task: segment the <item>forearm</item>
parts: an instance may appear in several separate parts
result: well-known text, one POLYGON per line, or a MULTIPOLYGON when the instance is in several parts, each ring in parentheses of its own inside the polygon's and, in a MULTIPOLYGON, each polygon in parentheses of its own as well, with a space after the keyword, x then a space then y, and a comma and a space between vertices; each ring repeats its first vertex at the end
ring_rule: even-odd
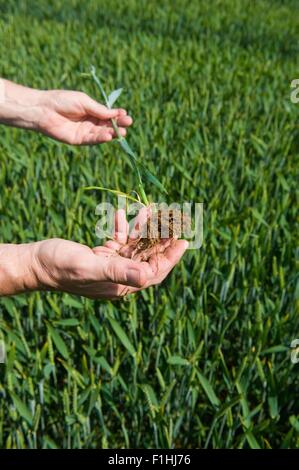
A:
POLYGON ((41 98, 44 92, 41 90, 36 90, 19 85, 4 79, 0 79, 0 123, 6 124, 11 126, 29 129, 37 129, 39 120, 40 120, 42 113, 42 108, 40 105, 41 98))
POLYGON ((12 295, 38 289, 39 284, 35 262, 35 253, 37 249, 37 243, 31 243, 27 244, 0 244, 0 296, 12 295))

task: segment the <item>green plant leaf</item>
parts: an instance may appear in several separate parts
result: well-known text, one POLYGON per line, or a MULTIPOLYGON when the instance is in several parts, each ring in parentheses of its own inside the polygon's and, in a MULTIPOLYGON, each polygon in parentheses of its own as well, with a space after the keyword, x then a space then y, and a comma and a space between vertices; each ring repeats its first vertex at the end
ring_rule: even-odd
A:
POLYGON ((70 319, 64 319, 53 322, 56 324, 54 325, 69 326, 79 326, 80 324, 80 323, 77 319, 73 318, 68 318, 70 319))
POLYGON ((167 361, 169 363, 167 364, 174 365, 185 366, 189 366, 190 364, 188 360, 177 355, 172 355, 174 356, 170 356, 167 361))
POLYGON ((298 434, 299 432, 299 420, 295 417, 297 416, 293 415, 289 418, 289 421, 292 426, 296 431, 298 434))
POLYGON ((278 345, 269 348, 262 351, 261 351, 260 355, 268 354, 272 354, 284 352, 288 351, 290 349, 286 346, 282 345, 278 345))
POLYGON ((251 449, 260 449, 260 446, 257 441, 255 437, 252 432, 247 432, 246 434, 246 438, 248 442, 251 449))
POLYGON ((273 419, 277 418, 279 413, 278 412, 278 401, 277 396, 269 396, 268 398, 269 410, 271 418, 273 419))
POLYGON ((58 331, 54 328, 51 325, 47 324, 48 330, 53 341, 57 349, 63 357, 67 360, 69 359, 69 353, 66 345, 64 341, 58 331))
POLYGON ((151 413, 152 417, 155 417, 157 409, 158 409, 158 402, 154 391, 152 387, 151 386, 146 384, 141 387, 145 395, 148 406, 151 413))
POLYGON ((11 397, 13 401, 14 405, 21 416, 31 425, 32 425, 32 420, 33 418, 31 413, 27 406, 14 392, 10 392, 11 397))
POLYGON ((124 197, 135 202, 137 202, 143 205, 143 204, 140 200, 133 197, 128 194, 118 190, 115 190, 103 187, 91 186, 89 187, 84 187, 83 190, 97 190, 106 191, 119 196, 124 197))
POLYGON ((130 354, 134 357, 136 356, 136 352, 134 347, 130 341, 127 335, 123 329, 119 324, 117 321, 110 317, 108 317, 111 326, 121 342, 130 354))
POLYGON ((102 86, 100 79, 98 78, 96 74, 96 70, 94 66, 91 66, 91 72, 90 72, 92 77, 96 83, 100 90, 102 94, 104 99, 107 106, 109 106, 108 99, 107 95, 106 95, 105 91, 102 86))
POLYGON ((126 139, 124 138, 122 138, 118 140, 118 141, 123 150, 135 160, 137 160, 137 158, 135 154, 129 145, 126 139))
POLYGON ((117 100, 121 94, 123 90, 123 88, 119 88, 111 92, 108 97, 108 103, 110 108, 112 108, 112 107, 117 100))
POLYGON ((72 297, 68 296, 66 297, 64 297, 63 301, 64 305, 75 308, 75 309, 82 310, 83 308, 83 304, 79 301, 72 297))
POLYGON ((137 161, 137 158, 135 154, 129 145, 126 139, 123 138, 118 140, 119 143, 124 151, 134 160, 133 165, 135 164, 138 168, 140 172, 148 182, 152 183, 155 186, 161 191, 167 194, 167 192, 165 188, 159 180, 148 170, 144 164, 137 161))
POLYGON ((232 408, 234 406, 240 402, 240 396, 238 396, 234 398, 227 403, 224 404, 219 410, 215 416, 217 419, 224 415, 227 410, 232 408))
POLYGON ((96 362, 105 370, 112 376, 113 376, 113 371, 111 367, 107 361, 104 356, 102 356, 98 358, 95 358, 95 362, 96 362))
POLYGON ((198 371, 197 370, 197 374, 199 381, 205 392, 210 401, 213 405, 218 407, 220 404, 220 402, 215 393, 209 381, 198 371))
POLYGON ((140 165, 141 169, 141 173, 143 174, 145 178, 155 186, 161 191, 166 194, 168 194, 167 191, 160 181, 143 165, 140 165))

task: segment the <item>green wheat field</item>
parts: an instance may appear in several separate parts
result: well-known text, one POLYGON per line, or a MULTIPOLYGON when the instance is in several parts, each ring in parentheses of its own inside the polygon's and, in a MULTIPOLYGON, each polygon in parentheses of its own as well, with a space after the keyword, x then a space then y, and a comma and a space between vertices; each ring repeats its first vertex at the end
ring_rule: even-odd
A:
MULTIPOLYGON (((0 448, 131 448, 135 447, 264 448, 299 448, 299 365, 291 362, 290 342, 299 336, 298 293, 296 298, 296 246, 298 239, 299 106, 290 102, 291 81, 299 76, 299 6, 296 0, 179 0, 175 1, 113 0, 24 1, 0 0, 0 76, 38 89, 60 88, 81 90, 100 100, 95 83, 81 75, 95 65, 107 90, 125 87, 117 106, 126 107, 135 120, 127 139, 168 191, 168 200, 204 202, 204 243, 200 250, 189 251, 164 284, 117 303, 94 301, 56 293, 40 293, 0 299, 0 338, 6 342, 7 364, 0 364, 0 448)), ((92 147, 70 147, 33 133, 0 126, 0 242, 23 243, 57 236, 95 246, 96 205, 109 196, 98 192, 82 192, 84 186, 103 186, 130 192, 137 183, 116 142, 92 147)), ((146 190, 153 200, 159 196, 155 187, 147 183, 146 190)))

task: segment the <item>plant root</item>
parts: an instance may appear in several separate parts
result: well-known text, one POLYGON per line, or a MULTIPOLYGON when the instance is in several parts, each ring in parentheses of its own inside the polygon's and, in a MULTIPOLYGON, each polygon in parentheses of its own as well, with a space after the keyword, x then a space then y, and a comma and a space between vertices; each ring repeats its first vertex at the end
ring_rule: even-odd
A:
POLYGON ((152 255, 156 255, 165 251, 168 246, 170 246, 173 240, 180 238, 186 232, 190 226, 190 219, 177 209, 173 210, 166 210, 161 209, 157 210, 152 210, 146 221, 142 224, 134 238, 129 240, 128 244, 119 251, 119 255, 138 261, 148 261, 152 255))

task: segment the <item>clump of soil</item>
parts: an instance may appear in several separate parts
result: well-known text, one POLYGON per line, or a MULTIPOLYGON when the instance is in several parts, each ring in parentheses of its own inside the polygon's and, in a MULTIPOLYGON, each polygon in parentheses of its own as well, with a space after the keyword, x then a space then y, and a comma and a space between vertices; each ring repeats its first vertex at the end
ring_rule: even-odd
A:
POLYGON ((122 256, 129 257, 134 260, 142 261, 146 261, 155 253, 162 253, 168 247, 172 240, 180 238, 183 234, 187 232, 190 227, 191 220, 178 209, 163 210, 162 208, 157 210, 152 210, 146 221, 139 228, 135 239, 130 239, 127 246, 119 252, 122 256))

